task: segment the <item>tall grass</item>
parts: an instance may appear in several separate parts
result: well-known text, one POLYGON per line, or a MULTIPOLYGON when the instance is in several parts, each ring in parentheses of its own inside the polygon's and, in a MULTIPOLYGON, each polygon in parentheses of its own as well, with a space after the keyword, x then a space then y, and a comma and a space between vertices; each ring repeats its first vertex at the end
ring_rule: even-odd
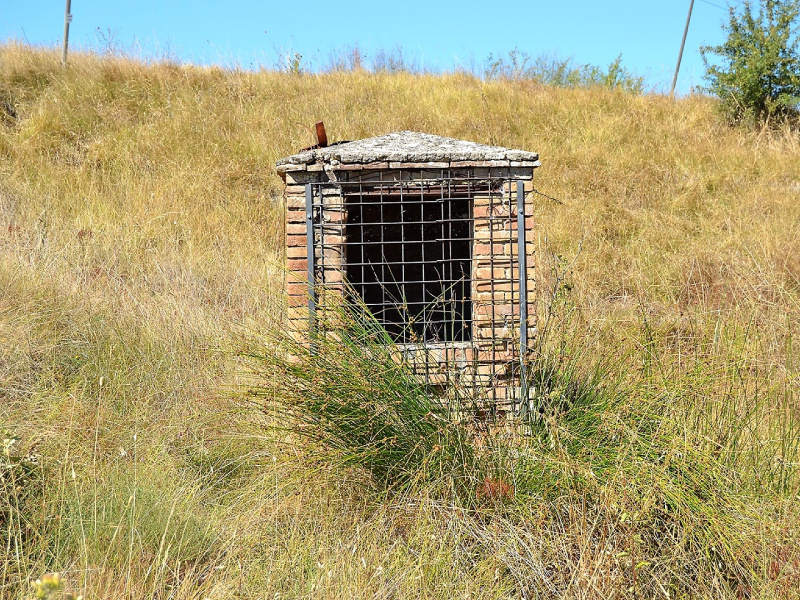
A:
POLYGON ((376 74, 360 68, 326 73, 253 73, 75 54, 61 67, 58 52, 9 43, 0 47, 0 431, 9 444, 0 459, 0 597, 25 598, 45 572, 61 571, 64 588, 89 598, 642 596, 792 598, 800 590, 797 515, 798 140, 795 130, 753 132, 728 128, 714 114, 714 101, 694 96, 677 101, 603 88, 554 88, 524 78, 415 74, 388 64, 376 74), (540 151, 537 187, 565 204, 542 200, 537 204, 538 288, 569 319, 553 318, 538 362, 532 365, 542 416, 525 436, 498 435, 488 441, 471 428, 439 421, 440 402, 352 332, 349 342, 293 364, 273 356, 279 346, 252 347, 260 338, 273 341, 281 318, 282 271, 281 180, 271 171, 275 160, 313 142, 310 125, 324 118, 332 139, 354 139, 404 128, 540 151), (225 398, 253 381, 236 354, 244 331, 251 351, 273 365, 260 371, 270 394, 259 400, 286 405, 282 425, 304 417, 314 429, 275 433, 273 416, 243 408, 225 398), (330 422, 342 412, 347 430, 330 422), (302 416, 313 405, 321 417, 302 416))
POLYGON ((447 402, 412 374, 389 335, 364 307, 356 308, 343 304, 328 308, 325 320, 335 323, 334 328, 320 327, 307 337, 297 332, 275 338, 268 347, 268 353, 248 354, 256 378, 250 387, 249 396, 258 408, 268 412, 277 428, 317 447, 328 460, 341 467, 365 468, 382 488, 403 490, 413 484, 444 485, 457 494, 474 487, 480 470, 465 428, 451 421, 447 402))
MULTIPOLYGON (((758 480, 760 497, 791 497, 800 484, 800 468, 786 470, 787 450, 793 466, 800 457, 800 435, 794 432, 782 437, 782 454, 763 450, 768 441, 759 436, 743 441, 741 425, 730 413, 709 418, 717 429, 717 442, 710 447, 706 428, 685 426, 688 418, 702 415, 702 408, 648 369, 622 375, 630 357, 597 357, 585 354, 567 307, 556 303, 566 279, 563 272, 553 276, 554 291, 542 315, 549 328, 539 334, 538 346, 528 366, 531 406, 510 436, 475 427, 469 419, 454 418, 440 392, 416 378, 389 336, 361 305, 337 305, 328 311, 325 327, 305 333, 289 332, 272 341, 269 353, 247 354, 255 377, 245 399, 269 416, 269 427, 287 444, 298 444, 322 464, 366 473, 379 492, 408 498, 420 494, 451 505, 475 542, 501 544, 509 555, 502 561, 515 591, 523 596, 573 592, 585 583, 563 556, 587 551, 573 535, 582 524, 581 544, 595 546, 594 569, 603 569, 604 584, 592 583, 600 595, 619 588, 646 595, 750 595, 766 580, 761 561, 773 559, 762 547, 770 512, 747 488, 744 466, 762 469, 758 480), (518 563, 525 544, 536 537, 539 552, 518 563), (502 523, 499 541, 486 531, 489 522, 502 523), (762 460, 767 452, 780 472, 762 460), (562 562, 563 571, 552 572, 562 562)), ((756 400, 751 414, 761 413, 756 400)))

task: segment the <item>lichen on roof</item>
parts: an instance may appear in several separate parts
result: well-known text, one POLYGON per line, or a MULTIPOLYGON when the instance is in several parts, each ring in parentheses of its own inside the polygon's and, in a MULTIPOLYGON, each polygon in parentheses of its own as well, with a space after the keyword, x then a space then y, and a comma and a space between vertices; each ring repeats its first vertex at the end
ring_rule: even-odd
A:
POLYGON ((335 168, 336 164, 363 164, 385 162, 415 163, 448 162, 511 161, 517 162, 534 163, 529 166, 538 166, 538 153, 489 145, 412 131, 400 131, 380 136, 305 151, 279 160, 276 165, 290 171, 294 165, 300 166, 317 163, 328 164, 335 168))

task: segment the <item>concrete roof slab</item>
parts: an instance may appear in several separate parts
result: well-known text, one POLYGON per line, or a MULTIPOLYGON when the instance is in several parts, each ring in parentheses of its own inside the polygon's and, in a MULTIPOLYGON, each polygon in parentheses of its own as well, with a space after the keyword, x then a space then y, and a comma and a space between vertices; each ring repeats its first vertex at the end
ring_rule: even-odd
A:
POLYGON ((506 161, 534 163, 530 166, 539 166, 537 153, 521 150, 483 144, 412 131, 401 131, 379 136, 306 151, 280 159, 277 163, 280 171, 301 170, 312 164, 326 164, 335 170, 338 165, 352 165, 382 162, 408 163, 506 161))

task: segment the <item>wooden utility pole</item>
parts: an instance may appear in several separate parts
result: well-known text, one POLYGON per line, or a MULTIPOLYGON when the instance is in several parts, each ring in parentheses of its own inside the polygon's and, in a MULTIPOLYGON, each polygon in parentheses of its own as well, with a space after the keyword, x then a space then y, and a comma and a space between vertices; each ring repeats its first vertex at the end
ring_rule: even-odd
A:
POLYGON ((69 30, 69 25, 72 21, 71 6, 71 0, 66 0, 66 5, 64 25, 64 31, 62 53, 62 63, 65 64, 67 63, 68 46, 69 30))
POLYGON ((674 94, 675 90, 685 44, 693 9, 694 0, 690 0, 690 5, 684 31, 677 63, 671 87, 670 98, 674 98, 674 94))

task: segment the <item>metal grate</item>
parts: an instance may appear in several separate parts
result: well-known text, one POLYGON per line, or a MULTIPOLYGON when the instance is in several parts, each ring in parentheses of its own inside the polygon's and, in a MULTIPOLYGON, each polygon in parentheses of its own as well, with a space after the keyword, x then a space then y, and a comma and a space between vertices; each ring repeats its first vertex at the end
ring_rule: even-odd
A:
POLYGON ((522 183, 505 178, 454 177, 445 170, 436 178, 411 178, 409 172, 381 172, 377 180, 340 181, 306 185, 306 198, 311 323, 329 288, 344 294, 346 288, 356 293, 402 349, 411 367, 431 384, 455 387, 479 399, 492 401, 492 405, 511 404, 524 393, 524 363, 527 341, 528 306, 525 255, 524 195, 522 183))
POLYGON ((365 193, 345 193, 345 205, 347 209, 346 236, 347 243, 346 272, 348 281, 395 340, 401 343, 419 342, 428 343, 471 340, 471 260, 472 224, 469 195, 453 190, 446 195, 420 186, 419 190, 410 190, 404 186, 395 191, 379 189, 376 195, 365 193))

